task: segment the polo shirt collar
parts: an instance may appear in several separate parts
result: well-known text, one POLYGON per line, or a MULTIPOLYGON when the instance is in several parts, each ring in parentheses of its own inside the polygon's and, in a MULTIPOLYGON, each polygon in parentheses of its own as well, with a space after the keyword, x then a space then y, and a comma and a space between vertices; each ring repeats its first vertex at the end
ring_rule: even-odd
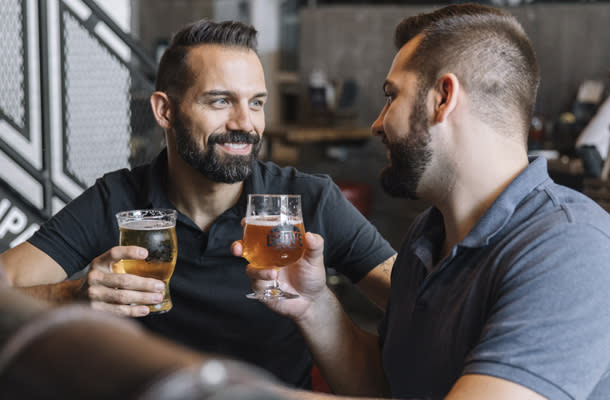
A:
POLYGON ((147 182, 147 198, 149 202, 148 208, 168 208, 173 209, 175 208, 168 198, 165 192, 165 184, 167 180, 168 166, 168 161, 167 148, 164 148, 159 154, 152 163, 148 171, 147 182))
MULTIPOLYGON (((530 164, 511 182, 494 202, 464 239, 460 242, 459 246, 474 248, 488 245, 492 240, 507 224, 523 200, 537 187, 550 180, 547 170, 547 162, 545 158, 539 157, 530 159, 530 164)), ((443 216, 438 208, 432 207, 424 218, 421 234, 411 245, 411 249, 421 261, 428 271, 432 271, 435 262, 434 255, 439 253, 445 235, 444 228, 443 216)), ((457 247, 452 250, 452 258, 456 251, 457 247)))
POLYGON ((534 191, 537 187, 546 182, 551 180, 547 170, 547 160, 543 157, 530 158, 530 163, 504 190, 486 211, 481 218, 459 245, 469 247, 481 247, 489 244, 493 239, 506 225, 524 199, 534 191))
POLYGON ((246 215, 247 203, 248 194, 253 194, 264 193, 265 186, 262 174, 262 162, 258 159, 253 162, 252 171, 249 177, 245 180, 242 192, 234 208, 239 215, 246 215))
MULTIPOLYGON (((148 173, 148 181, 147 192, 150 208, 175 208, 168 198, 165 192, 165 184, 168 178, 168 161, 167 148, 163 149, 152 163, 148 173)), ((251 193, 260 193, 264 190, 264 185, 261 168, 262 161, 256 159, 252 167, 252 173, 244 182, 243 190, 235 206, 229 211, 233 211, 240 215, 245 215, 247 204, 247 195, 251 193)))

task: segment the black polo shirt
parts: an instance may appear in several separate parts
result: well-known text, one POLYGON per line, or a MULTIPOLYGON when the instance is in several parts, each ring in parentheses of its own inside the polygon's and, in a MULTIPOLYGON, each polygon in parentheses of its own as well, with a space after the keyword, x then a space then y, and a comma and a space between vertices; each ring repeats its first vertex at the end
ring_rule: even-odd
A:
MULTIPOLYGON (((370 270, 393 255, 394 251, 369 222, 346 199, 328 176, 304 174, 293 168, 281 168, 272 163, 257 161, 238 202, 217 218, 207 232, 203 232, 191 219, 179 212, 176 229, 179 244, 177 265, 169 285, 174 308, 166 314, 148 316, 138 320, 152 331, 201 351, 219 353, 250 362, 265 368, 287 383, 307 387, 310 383, 311 356, 295 324, 289 319, 276 314, 257 301, 247 299, 244 295, 251 291, 249 280, 245 273, 246 259, 234 257, 230 252, 230 244, 242 236, 241 220, 245 213, 247 193, 288 193, 302 195, 303 218, 306 230, 322 235, 325 240, 325 263, 356 282, 366 275, 370 270)), ((167 154, 165 149, 152 164, 129 170, 123 169, 105 175, 48 221, 29 241, 54 259, 70 275, 86 267, 92 259, 118 244, 118 230, 115 214, 123 210, 143 208, 175 208, 169 201, 164 189, 167 176, 167 154)))

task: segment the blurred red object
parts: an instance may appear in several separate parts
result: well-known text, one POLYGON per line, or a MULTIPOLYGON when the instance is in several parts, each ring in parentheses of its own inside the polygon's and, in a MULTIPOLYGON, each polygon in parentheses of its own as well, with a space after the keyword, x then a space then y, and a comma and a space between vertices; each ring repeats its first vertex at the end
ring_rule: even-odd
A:
POLYGON ((315 364, 312 369, 312 391, 317 392, 332 393, 329 386, 322 376, 319 370, 315 364))
POLYGON ((336 181, 337 184, 344 195, 364 216, 368 216, 369 213, 372 207, 372 189, 370 185, 360 182, 340 181, 336 181))

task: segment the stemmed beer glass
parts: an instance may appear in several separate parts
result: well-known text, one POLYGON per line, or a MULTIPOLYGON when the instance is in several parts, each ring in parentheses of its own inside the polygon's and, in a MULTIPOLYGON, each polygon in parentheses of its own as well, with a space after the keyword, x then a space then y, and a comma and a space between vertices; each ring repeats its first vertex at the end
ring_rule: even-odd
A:
MULTIPOLYGON (((248 200, 243 238, 243 255, 253 267, 260 268, 273 268, 277 269, 295 262, 304 254, 303 243, 305 233, 302 215, 300 195, 250 194, 248 200)), ((292 299, 300 296, 282 290, 278 279, 275 279, 272 285, 268 286, 265 290, 248 294, 247 298, 264 300, 279 299, 292 299)))

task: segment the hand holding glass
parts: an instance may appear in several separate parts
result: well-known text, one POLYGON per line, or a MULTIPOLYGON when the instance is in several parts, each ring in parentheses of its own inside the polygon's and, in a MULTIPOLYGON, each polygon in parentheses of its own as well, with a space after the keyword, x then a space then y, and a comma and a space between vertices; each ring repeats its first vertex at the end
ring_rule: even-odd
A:
POLYGON ((114 265, 114 272, 125 273, 162 280, 165 284, 162 303, 148 305, 150 313, 163 313, 169 311, 173 306, 169 290, 169 282, 175 267, 177 256, 177 238, 175 228, 177 211, 168 209, 147 209, 143 210, 133 210, 121 212, 116 215, 120 232, 119 246, 139 246, 148 249, 148 257, 144 260, 123 259, 114 265))
MULTIPOLYGON (((305 233, 302 215, 300 195, 257 195, 248 195, 248 201, 243 238, 243 255, 254 268, 279 268, 293 263, 300 259, 304 252, 303 243, 305 233)), ((290 299, 298 297, 298 295, 281 290, 279 282, 277 278, 265 291, 248 294, 248 298, 264 300, 277 299, 290 299)))

